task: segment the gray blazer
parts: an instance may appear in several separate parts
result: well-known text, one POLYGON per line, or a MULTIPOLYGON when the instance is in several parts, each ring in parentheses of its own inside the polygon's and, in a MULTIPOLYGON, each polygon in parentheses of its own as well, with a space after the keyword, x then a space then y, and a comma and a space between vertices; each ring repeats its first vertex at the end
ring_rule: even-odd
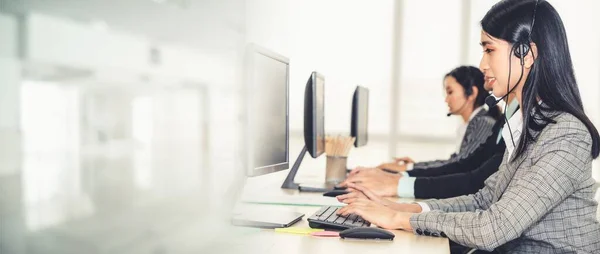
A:
POLYGON ((493 127, 496 121, 495 119, 488 115, 488 110, 482 109, 469 121, 463 138, 461 142, 460 152, 451 155, 450 159, 429 161, 423 162, 418 162, 414 164, 414 170, 418 170, 441 167, 448 164, 452 163, 464 158, 473 153, 476 149, 485 144, 488 137, 493 134, 493 127))
POLYGON ((485 181, 485 187, 475 194, 448 199, 424 201, 433 211, 414 215, 409 219, 415 233, 436 236, 445 236, 461 245, 489 251, 496 249, 510 253, 600 253, 600 224, 596 217, 597 203, 594 199, 595 189, 595 181, 591 175, 591 147, 592 143, 591 136, 581 121, 568 113, 560 113, 555 118, 556 124, 549 123, 539 134, 538 139, 514 162, 510 162, 506 152, 499 170, 485 181))

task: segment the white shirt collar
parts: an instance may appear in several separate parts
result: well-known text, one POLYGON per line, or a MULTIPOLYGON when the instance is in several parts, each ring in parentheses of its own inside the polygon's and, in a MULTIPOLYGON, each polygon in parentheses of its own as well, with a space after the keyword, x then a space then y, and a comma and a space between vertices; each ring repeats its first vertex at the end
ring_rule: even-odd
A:
POLYGON ((519 144, 523 123, 523 116, 520 108, 512 115, 508 122, 504 124, 502 131, 502 135, 505 143, 509 158, 511 158, 516 145, 519 144), (512 130, 512 136, 510 135, 512 130), (514 145, 512 144, 514 140, 514 145), (510 130, 508 127, 509 124, 510 130))
POLYGON ((507 106, 505 113, 506 116, 510 118, 515 112, 519 106, 518 101, 515 99, 513 99, 507 106))

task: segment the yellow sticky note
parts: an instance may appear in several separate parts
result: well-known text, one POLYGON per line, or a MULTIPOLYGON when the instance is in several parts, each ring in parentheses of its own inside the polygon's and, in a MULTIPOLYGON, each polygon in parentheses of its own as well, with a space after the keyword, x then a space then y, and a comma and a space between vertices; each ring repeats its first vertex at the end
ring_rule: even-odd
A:
POLYGON ((286 228, 277 228, 276 227, 275 232, 283 233, 302 234, 306 235, 310 234, 314 232, 320 232, 325 230, 323 229, 304 228, 298 227, 290 227, 286 228))

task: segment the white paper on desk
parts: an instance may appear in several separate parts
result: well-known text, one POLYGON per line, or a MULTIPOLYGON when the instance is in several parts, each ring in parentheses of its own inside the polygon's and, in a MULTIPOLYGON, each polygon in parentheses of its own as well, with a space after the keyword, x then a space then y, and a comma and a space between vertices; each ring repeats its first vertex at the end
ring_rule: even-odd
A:
POLYGON ((292 195, 287 196, 283 195, 274 195, 270 196, 260 195, 255 196, 250 195, 242 197, 242 202, 250 203, 271 204, 295 205, 298 206, 344 206, 344 204, 339 202, 336 198, 330 197, 319 196, 311 195, 312 196, 292 195))

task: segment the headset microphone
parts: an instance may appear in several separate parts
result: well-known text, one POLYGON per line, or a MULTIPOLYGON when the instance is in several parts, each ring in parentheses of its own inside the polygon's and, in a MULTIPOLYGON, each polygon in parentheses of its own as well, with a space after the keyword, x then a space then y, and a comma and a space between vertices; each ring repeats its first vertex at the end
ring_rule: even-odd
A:
POLYGON ((491 108, 499 103, 500 100, 502 100, 502 98, 498 100, 496 100, 494 96, 491 95, 487 97, 486 96, 485 103, 488 107, 489 108, 491 108))
POLYGON ((449 117, 454 114, 459 112, 466 106, 469 101, 470 100, 466 100, 461 107, 457 110, 453 112, 451 110, 448 114, 447 112, 447 117, 449 117))
MULTIPOLYGON (((509 94, 513 92, 513 90, 518 86, 516 85, 511 89, 503 96, 498 99, 497 99, 492 95, 486 97, 485 102, 488 106, 490 108, 497 105, 499 102, 506 98, 509 94)), ((517 83, 518 84, 522 78, 522 75, 517 83)))

